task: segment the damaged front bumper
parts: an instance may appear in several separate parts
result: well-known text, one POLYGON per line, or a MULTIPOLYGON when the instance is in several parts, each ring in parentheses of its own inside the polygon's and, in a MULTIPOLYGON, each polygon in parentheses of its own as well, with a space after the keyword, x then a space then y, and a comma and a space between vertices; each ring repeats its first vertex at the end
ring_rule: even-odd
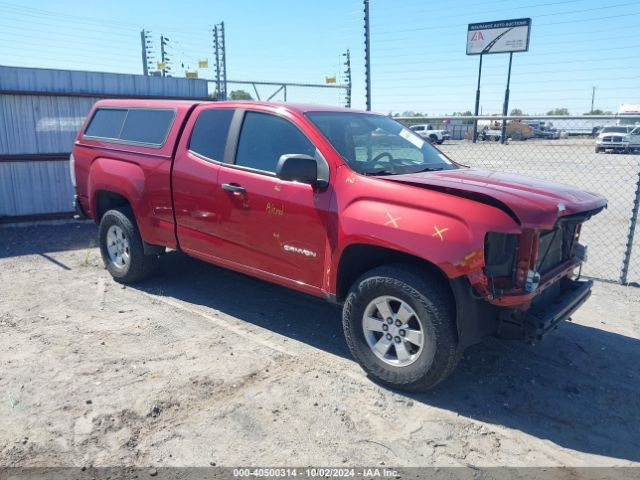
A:
POLYGON ((591 294, 593 280, 575 280, 564 277, 558 285, 559 290, 554 298, 550 300, 543 297, 536 302, 527 311, 511 309, 502 310, 497 333, 499 337, 511 339, 523 339, 533 342, 541 339, 548 333, 553 330, 563 321, 569 319, 572 314, 585 303, 591 294))

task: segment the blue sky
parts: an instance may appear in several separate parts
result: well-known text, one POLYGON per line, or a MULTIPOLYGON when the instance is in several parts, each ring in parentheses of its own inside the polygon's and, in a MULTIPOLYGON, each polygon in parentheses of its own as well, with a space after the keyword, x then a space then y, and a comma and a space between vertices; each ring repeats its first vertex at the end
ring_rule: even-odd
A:
MULTIPOLYGON (((620 103, 640 103, 640 2, 625 0, 501 0, 437 2, 432 1, 370 0, 371 10, 373 110, 384 112, 420 111, 433 115, 473 110, 479 58, 465 56, 467 23, 526 17, 533 18, 530 52, 514 54, 510 107, 540 114, 559 106, 579 115, 590 110, 592 86, 596 87, 595 107, 616 112, 620 103)), ((364 107, 362 0, 320 0, 224 1, 184 0, 180 2, 128 1, 91 2, 75 0, 0 1, 0 64, 9 65, 131 73, 141 73, 140 29, 151 30, 159 58, 159 35, 168 36, 175 75, 183 75, 182 63, 194 70, 198 59, 212 59, 211 25, 224 20, 227 32, 227 68, 229 79, 322 83, 327 75, 342 74, 341 55, 348 47, 352 53, 353 83, 353 107, 364 107)), ((484 56, 481 106, 484 114, 501 112, 509 55, 484 56)), ((342 91, 289 88, 289 100, 335 104, 343 103, 342 91)), ((199 71, 200 78, 214 75, 212 69, 199 71)), ((260 88, 263 98, 276 89, 260 88)), ((230 89, 251 87, 230 85, 230 89)))

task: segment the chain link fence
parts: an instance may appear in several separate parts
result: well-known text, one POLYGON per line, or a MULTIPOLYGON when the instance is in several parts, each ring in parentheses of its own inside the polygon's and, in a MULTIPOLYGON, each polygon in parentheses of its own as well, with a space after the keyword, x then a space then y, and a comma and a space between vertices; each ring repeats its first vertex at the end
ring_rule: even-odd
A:
POLYGON ((609 207, 584 225, 580 240, 589 246, 589 258, 583 269, 583 275, 613 282, 640 284, 640 232, 635 232, 638 221, 638 205, 640 201, 640 117, 603 116, 575 117, 492 117, 396 117, 429 141, 440 143, 436 146, 455 161, 473 167, 510 172, 576 186, 606 196, 609 207), (477 125, 477 139, 473 139, 474 121, 477 125), (505 134, 503 138, 502 121, 505 121, 505 134), (449 134, 441 138, 441 131, 445 131, 449 134))

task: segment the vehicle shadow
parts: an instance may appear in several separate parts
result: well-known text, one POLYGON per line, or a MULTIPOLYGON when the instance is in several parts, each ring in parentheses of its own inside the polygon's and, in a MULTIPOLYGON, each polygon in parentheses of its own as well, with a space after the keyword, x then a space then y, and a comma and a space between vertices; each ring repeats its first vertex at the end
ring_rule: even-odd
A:
POLYGON ((43 255, 49 253, 89 248, 97 245, 97 226, 91 221, 66 221, 52 225, 31 225, 27 226, 17 225, 3 225, 0 229, 0 258, 36 254, 43 255))
MULTIPOLYGON (((447 380, 428 393, 407 395, 415 401, 449 410, 472 419, 513 428, 572 450, 633 461, 640 461, 640 370, 640 340, 594 328, 565 322, 556 332, 536 346, 491 339, 468 349, 456 372, 447 380)), ((328 352, 347 358, 351 358, 342 334, 340 309, 325 302, 259 280, 206 264, 177 253, 162 256, 157 274, 154 278, 135 287, 147 292, 163 295, 217 310, 328 352)))

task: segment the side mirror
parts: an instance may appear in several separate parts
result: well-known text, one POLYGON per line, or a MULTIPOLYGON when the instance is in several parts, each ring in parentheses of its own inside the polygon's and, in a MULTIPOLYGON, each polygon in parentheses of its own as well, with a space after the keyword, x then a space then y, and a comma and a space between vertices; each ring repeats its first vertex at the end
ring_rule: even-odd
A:
POLYGON ((314 185, 318 182, 318 168, 316 159, 308 155, 300 154, 285 154, 280 157, 276 168, 276 172, 279 178, 286 181, 296 181, 307 184, 314 185))

